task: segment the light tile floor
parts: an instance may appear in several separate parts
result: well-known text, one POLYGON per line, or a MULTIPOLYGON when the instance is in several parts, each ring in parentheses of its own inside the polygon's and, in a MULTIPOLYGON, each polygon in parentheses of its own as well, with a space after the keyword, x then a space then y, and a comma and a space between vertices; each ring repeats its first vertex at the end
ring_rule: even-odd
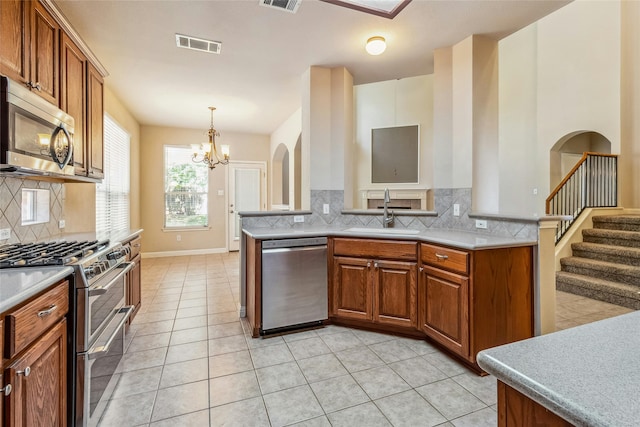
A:
MULTIPOLYGON (((424 341, 334 326, 264 339, 251 339, 236 315, 239 292, 239 258, 236 252, 231 254, 147 259, 142 259, 143 305, 128 333, 128 350, 118 369, 118 383, 100 423, 100 427, 147 426, 320 426, 462 426, 479 427, 496 425, 496 380, 490 376, 480 377, 424 341)), ((592 307, 589 299, 558 293, 558 326, 567 327, 621 313, 612 305, 592 307)))

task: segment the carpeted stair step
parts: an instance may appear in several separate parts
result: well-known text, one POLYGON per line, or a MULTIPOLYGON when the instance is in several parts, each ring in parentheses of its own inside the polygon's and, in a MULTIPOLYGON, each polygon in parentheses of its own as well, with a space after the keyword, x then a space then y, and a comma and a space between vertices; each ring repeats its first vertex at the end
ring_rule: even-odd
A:
POLYGON ((560 260, 561 266, 561 270, 570 273, 579 274, 584 276, 632 285, 637 287, 640 292, 640 267, 631 266, 572 256, 560 260))
POLYGON ((608 262, 640 267, 640 248, 607 245, 595 243, 583 242, 571 244, 573 256, 583 258, 588 258, 608 262))
POLYGON ((596 216, 592 217, 593 227, 597 229, 608 229, 640 232, 640 215, 604 215, 600 216, 596 216))
POLYGON ((582 232, 584 242, 596 243, 608 245, 613 245, 629 247, 635 247, 640 248, 640 232, 630 231, 622 231, 606 229, 584 229, 582 232))
POLYGON ((640 310, 640 289, 635 286, 610 281, 591 277, 588 277, 568 272, 561 271, 556 273, 556 289, 562 291, 614 304, 636 310, 640 310))

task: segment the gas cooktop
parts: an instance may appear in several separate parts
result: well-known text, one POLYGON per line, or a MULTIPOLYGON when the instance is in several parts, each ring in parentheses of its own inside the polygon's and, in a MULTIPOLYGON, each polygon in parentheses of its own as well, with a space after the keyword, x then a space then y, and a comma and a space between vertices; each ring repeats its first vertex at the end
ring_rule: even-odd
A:
POLYGON ((54 241, 41 243, 7 244, 0 247, 0 269, 16 267, 69 265, 77 262, 91 255, 109 246, 109 240, 95 241, 54 241))

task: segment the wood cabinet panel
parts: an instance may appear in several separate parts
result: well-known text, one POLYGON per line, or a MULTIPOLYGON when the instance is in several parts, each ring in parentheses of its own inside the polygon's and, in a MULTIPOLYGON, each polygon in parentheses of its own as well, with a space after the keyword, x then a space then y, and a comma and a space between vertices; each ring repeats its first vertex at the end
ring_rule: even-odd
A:
POLYGON ((128 274, 128 287, 127 300, 126 304, 134 306, 134 310, 129 319, 130 324, 141 307, 141 257, 139 254, 129 262, 134 262, 134 266, 128 274))
POLYGON ((87 129, 86 140, 88 159, 88 176, 95 178, 103 178, 104 174, 104 108, 103 103, 104 93, 104 80, 96 68, 91 64, 87 62, 87 108, 86 113, 87 129))
POLYGON ((332 315, 351 319, 368 320, 372 320, 372 316, 371 261, 367 259, 339 257, 334 257, 333 284, 332 295, 333 293, 332 315))
POLYGON ((429 267, 424 267, 420 283, 420 324, 423 331, 430 337, 451 350, 465 357, 469 357, 469 281, 467 277, 429 267))
POLYGON ((70 38, 64 33, 61 42, 61 85, 60 108, 72 116, 75 122, 74 129, 74 142, 73 144, 74 152, 73 156, 76 175, 87 175, 87 157, 85 137, 86 85, 85 69, 87 60, 85 56, 70 38))
POLYGON ((37 1, 29 1, 1 0, 0 5, 0 68, 0 73, 20 83, 24 84, 34 92, 53 104, 58 105, 59 95, 59 39, 60 27, 44 6, 37 1))
POLYGON ((453 249, 440 246, 425 244, 421 244, 421 260, 422 262, 435 267, 463 274, 469 274, 469 256, 468 252, 453 249))
POLYGON ((34 91, 53 104, 57 105, 59 98, 59 41, 60 27, 51 15, 40 2, 34 1, 34 10, 32 22, 31 41, 31 80, 39 87, 34 91))
POLYGON ((38 297, 24 306, 8 313, 6 317, 8 333, 7 346, 7 356, 11 357, 24 349, 47 329, 64 317, 68 310, 69 303, 68 299, 69 289, 69 282, 66 281, 38 297))
POLYGON ((13 387, 12 393, 7 397, 6 416, 8 426, 14 427, 45 426, 54 426, 61 427, 66 426, 66 388, 67 382, 66 325, 66 319, 63 319, 30 347, 23 355, 6 369, 5 374, 11 380, 13 387))
POLYGON ((375 271, 375 281, 374 289, 376 290, 374 303, 373 320, 378 323, 388 324, 406 327, 417 327, 417 282, 416 263, 410 262, 382 261, 374 261, 375 271))
POLYGON ((417 261, 417 243, 413 242, 386 240, 368 239, 360 239, 340 238, 334 240, 334 255, 373 258, 392 260, 396 260, 417 261))
POLYGON ((261 308, 262 304, 262 284, 261 280, 262 264, 262 259, 261 254, 262 250, 261 241, 252 238, 244 234, 242 235, 245 240, 246 254, 246 315, 252 330, 252 337, 258 337, 261 326, 262 316, 261 308))
POLYGON ((0 5, 0 73, 18 82, 25 83, 29 81, 30 74, 30 32, 31 24, 30 20, 32 8, 31 2, 19 0, 1 0, 0 5))
POLYGON ((498 427, 532 427, 536 426, 555 427, 569 427, 573 425, 528 397, 502 382, 498 380, 498 427))

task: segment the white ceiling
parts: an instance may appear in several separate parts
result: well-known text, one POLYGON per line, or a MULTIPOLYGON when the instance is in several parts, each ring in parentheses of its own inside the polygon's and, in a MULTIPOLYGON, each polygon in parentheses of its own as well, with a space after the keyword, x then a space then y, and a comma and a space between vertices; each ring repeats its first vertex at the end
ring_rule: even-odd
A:
POLYGON ((472 34, 481 34, 500 39, 567 4, 567 0, 496 0, 448 1, 414 0, 392 20, 315 0, 303 0, 296 14, 260 6, 258 0, 106 1, 55 1, 63 13, 108 71, 107 84, 141 124, 207 129, 210 121, 208 106, 216 106, 215 125, 223 133, 227 131, 269 134, 300 107, 301 76, 312 65, 328 67, 345 66, 353 75, 355 85, 433 73, 433 49, 453 45, 472 34), (222 42, 221 55, 211 54, 175 47, 175 32, 222 42), (387 38, 387 50, 380 56, 369 56, 364 49, 365 40, 375 34, 387 38))

